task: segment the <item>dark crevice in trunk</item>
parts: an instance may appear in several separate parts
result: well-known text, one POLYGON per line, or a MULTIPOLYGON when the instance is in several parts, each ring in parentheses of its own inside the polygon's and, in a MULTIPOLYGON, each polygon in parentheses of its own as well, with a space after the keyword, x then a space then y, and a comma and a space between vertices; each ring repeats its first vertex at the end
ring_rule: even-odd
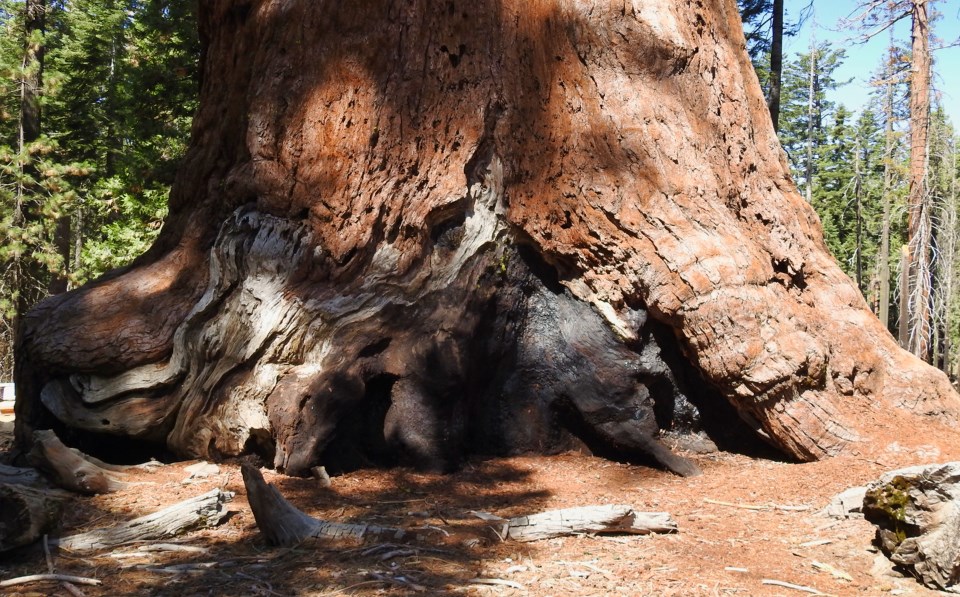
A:
POLYGON ((319 461, 330 474, 339 474, 373 466, 392 466, 398 464, 397 455, 391 448, 384 434, 384 421, 390 406, 390 396, 397 377, 382 373, 366 381, 364 394, 356 408, 347 409, 321 454, 319 461))
MULTIPOLYGON (((712 445, 708 437, 728 448, 758 453, 761 442, 720 394, 711 389, 683 357, 672 330, 638 310, 633 318, 639 327, 636 341, 627 342, 617 336, 593 307, 573 296, 563 285, 555 268, 544 261, 532 246, 503 242, 482 251, 450 287, 421 299, 415 307, 389 309, 368 332, 384 337, 365 341, 357 354, 370 362, 348 366, 351 371, 365 370, 364 391, 351 398, 340 392, 345 405, 324 422, 331 435, 317 461, 334 473, 366 466, 411 465, 421 469, 452 470, 469 454, 507 455, 530 452, 553 453, 586 445, 597 454, 662 466, 682 474, 692 474, 696 468, 660 443, 661 430, 683 447, 682 437, 695 436, 690 446, 712 445), (430 330, 437 320, 458 322, 456 330, 430 330), (402 368, 396 368, 397 351, 410 361, 402 368), (463 294, 472 297, 464 303, 454 298, 463 294)), ((306 474, 306 467, 287 464, 287 473, 306 474)), ((434 243, 458 228, 454 224, 435 237, 434 243)))

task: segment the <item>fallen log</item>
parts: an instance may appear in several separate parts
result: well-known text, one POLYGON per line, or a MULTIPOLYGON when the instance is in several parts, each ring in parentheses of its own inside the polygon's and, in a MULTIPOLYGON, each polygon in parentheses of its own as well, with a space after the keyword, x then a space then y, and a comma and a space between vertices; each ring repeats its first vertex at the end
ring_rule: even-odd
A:
POLYGON ((282 546, 289 546, 298 544, 309 538, 338 539, 358 541, 381 539, 397 541, 410 539, 410 533, 402 529, 372 525, 329 522, 313 518, 296 508, 285 499, 276 488, 266 482, 258 468, 248 463, 242 463, 241 469, 248 500, 258 527, 269 543, 282 546))
POLYGON ((926 586, 940 590, 956 590, 960 576, 960 461, 942 464, 916 466, 889 472, 867 487, 863 503, 863 514, 867 520, 877 525, 877 543, 891 561, 912 573, 926 586))
POLYGON ((676 522, 666 512, 638 512, 628 505, 596 505, 549 511, 537 514, 509 519, 506 523, 506 530, 503 534, 504 538, 525 542, 583 533, 595 534, 602 533, 641 534, 678 532, 676 522))
POLYGON ((0 552, 30 544, 58 527, 63 505, 69 494, 56 490, 46 490, 21 484, 0 484, 0 552))
POLYGON ((112 527, 99 529, 54 540, 50 543, 68 551, 83 551, 107 548, 135 541, 144 541, 170 538, 191 530, 216 526, 225 518, 228 513, 224 505, 233 498, 233 493, 215 489, 204 494, 178 503, 159 511, 112 527))
POLYGON ((52 430, 38 430, 33 433, 34 444, 28 455, 28 459, 32 465, 49 474, 57 485, 69 490, 88 495, 118 491, 129 486, 122 478, 127 475, 123 472, 124 467, 109 464, 63 444, 52 430))
MULTIPOLYGON (((258 469, 245 462, 241 467, 248 500, 259 529, 272 545, 292 546, 311 538, 357 541, 415 541, 425 539, 422 529, 404 529, 365 524, 329 522, 311 517, 290 504, 276 488, 266 482, 258 469)), ((550 511, 508 519, 493 517, 483 519, 502 523, 496 531, 499 538, 524 542, 582 533, 613 533, 640 534, 677 532, 677 526, 667 513, 650 513, 638 512, 625 505, 599 505, 550 511)))

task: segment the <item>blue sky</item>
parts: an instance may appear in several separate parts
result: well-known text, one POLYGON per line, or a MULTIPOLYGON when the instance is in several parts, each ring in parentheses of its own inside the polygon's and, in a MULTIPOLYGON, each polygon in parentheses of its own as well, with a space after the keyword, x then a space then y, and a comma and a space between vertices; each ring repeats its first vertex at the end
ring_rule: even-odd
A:
MULTIPOLYGON (((886 51, 888 33, 884 32, 864 44, 855 43, 856 32, 840 29, 840 20, 849 16, 859 3, 855 0, 814 0, 814 11, 797 36, 785 39, 784 46, 785 59, 791 59, 799 52, 807 52, 813 34, 818 42, 829 41, 836 48, 845 48, 847 52, 846 62, 835 73, 837 80, 854 79, 831 97, 857 113, 867 103, 871 90, 869 79, 872 73, 876 72, 886 51)), ((941 101, 954 125, 960 129, 960 46, 937 50, 934 55, 934 91, 941 94, 941 101)), ((934 34, 945 43, 956 43, 960 37, 960 3, 956 0, 935 0, 934 7, 942 16, 933 26, 934 34)), ((788 21, 795 19, 802 9, 808 5, 810 0, 785 0, 788 21)), ((910 19, 901 20, 894 32, 895 37, 909 46, 910 34, 910 19)))

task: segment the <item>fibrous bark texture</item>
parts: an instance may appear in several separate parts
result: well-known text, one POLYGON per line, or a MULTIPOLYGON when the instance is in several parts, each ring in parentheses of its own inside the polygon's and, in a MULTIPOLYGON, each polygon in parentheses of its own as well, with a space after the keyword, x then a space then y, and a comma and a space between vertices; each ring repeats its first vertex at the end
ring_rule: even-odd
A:
POLYGON ((732 425, 733 412, 792 457, 815 460, 869 434, 856 415, 877 406, 954 416, 958 403, 945 377, 901 352, 826 251, 815 215, 791 182, 744 45, 734 0, 571 1, 555 0, 304 2, 212 0, 200 5, 205 80, 190 151, 170 200, 171 213, 157 244, 133 265, 93 284, 42 303, 27 316, 18 348, 18 437, 27 444, 33 427, 63 427, 78 442, 105 434, 163 443, 179 454, 208 458, 257 450, 290 474, 392 460, 439 468, 453 467, 466 450, 501 452, 563 449, 579 441, 601 452, 648 459, 683 475, 697 470, 657 441, 663 429, 751 431, 732 425))

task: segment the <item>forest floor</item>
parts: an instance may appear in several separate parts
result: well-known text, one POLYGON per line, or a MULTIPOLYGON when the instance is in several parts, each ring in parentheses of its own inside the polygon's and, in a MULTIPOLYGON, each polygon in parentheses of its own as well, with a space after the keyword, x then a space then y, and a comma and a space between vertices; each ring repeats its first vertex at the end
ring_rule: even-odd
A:
MULTIPOLYGON (((151 512, 219 486, 237 494, 228 507, 234 513, 218 528, 191 532, 175 541, 208 550, 204 553, 144 553, 134 545, 87 554, 55 553, 56 572, 100 579, 103 585, 80 587, 85 595, 314 595, 407 595, 556 596, 579 595, 681 596, 770 595, 801 596, 816 591, 830 595, 938 595, 892 570, 889 561, 873 547, 874 527, 861 519, 833 520, 818 513, 834 495, 898 467, 960 459, 960 443, 936 441, 954 433, 899 436, 899 429, 885 429, 881 445, 868 456, 854 453, 804 465, 723 453, 691 455, 705 471, 701 477, 683 478, 649 468, 616 463, 577 453, 545 457, 517 457, 472 461, 454 475, 421 474, 407 469, 366 470, 334 477, 331 489, 322 489, 314 479, 289 478, 265 470, 265 475, 292 503, 311 515, 329 520, 437 528, 437 544, 338 546, 305 543, 292 549, 267 546, 247 505, 238 462, 220 463, 218 473, 204 479, 189 479, 185 461, 134 475, 143 484, 111 495, 77 498, 63 517, 64 534, 102 527, 151 512), (550 509, 620 502, 644 511, 667 511, 678 521, 679 533, 668 535, 626 536, 575 536, 529 543, 501 542, 469 511, 482 511, 508 517, 550 509), (763 583, 767 579, 808 587, 808 591, 763 583), (487 538, 468 548, 463 540, 477 537, 487 538), (476 579, 494 579, 495 585, 478 584, 476 579)), ((0 559, 0 580, 48 571, 42 549, 33 548, 0 559)), ((69 595, 64 588, 50 582, 8 588, 9 595, 69 595)), ((10 425, 0 423, 0 451, 8 447, 10 425)))

